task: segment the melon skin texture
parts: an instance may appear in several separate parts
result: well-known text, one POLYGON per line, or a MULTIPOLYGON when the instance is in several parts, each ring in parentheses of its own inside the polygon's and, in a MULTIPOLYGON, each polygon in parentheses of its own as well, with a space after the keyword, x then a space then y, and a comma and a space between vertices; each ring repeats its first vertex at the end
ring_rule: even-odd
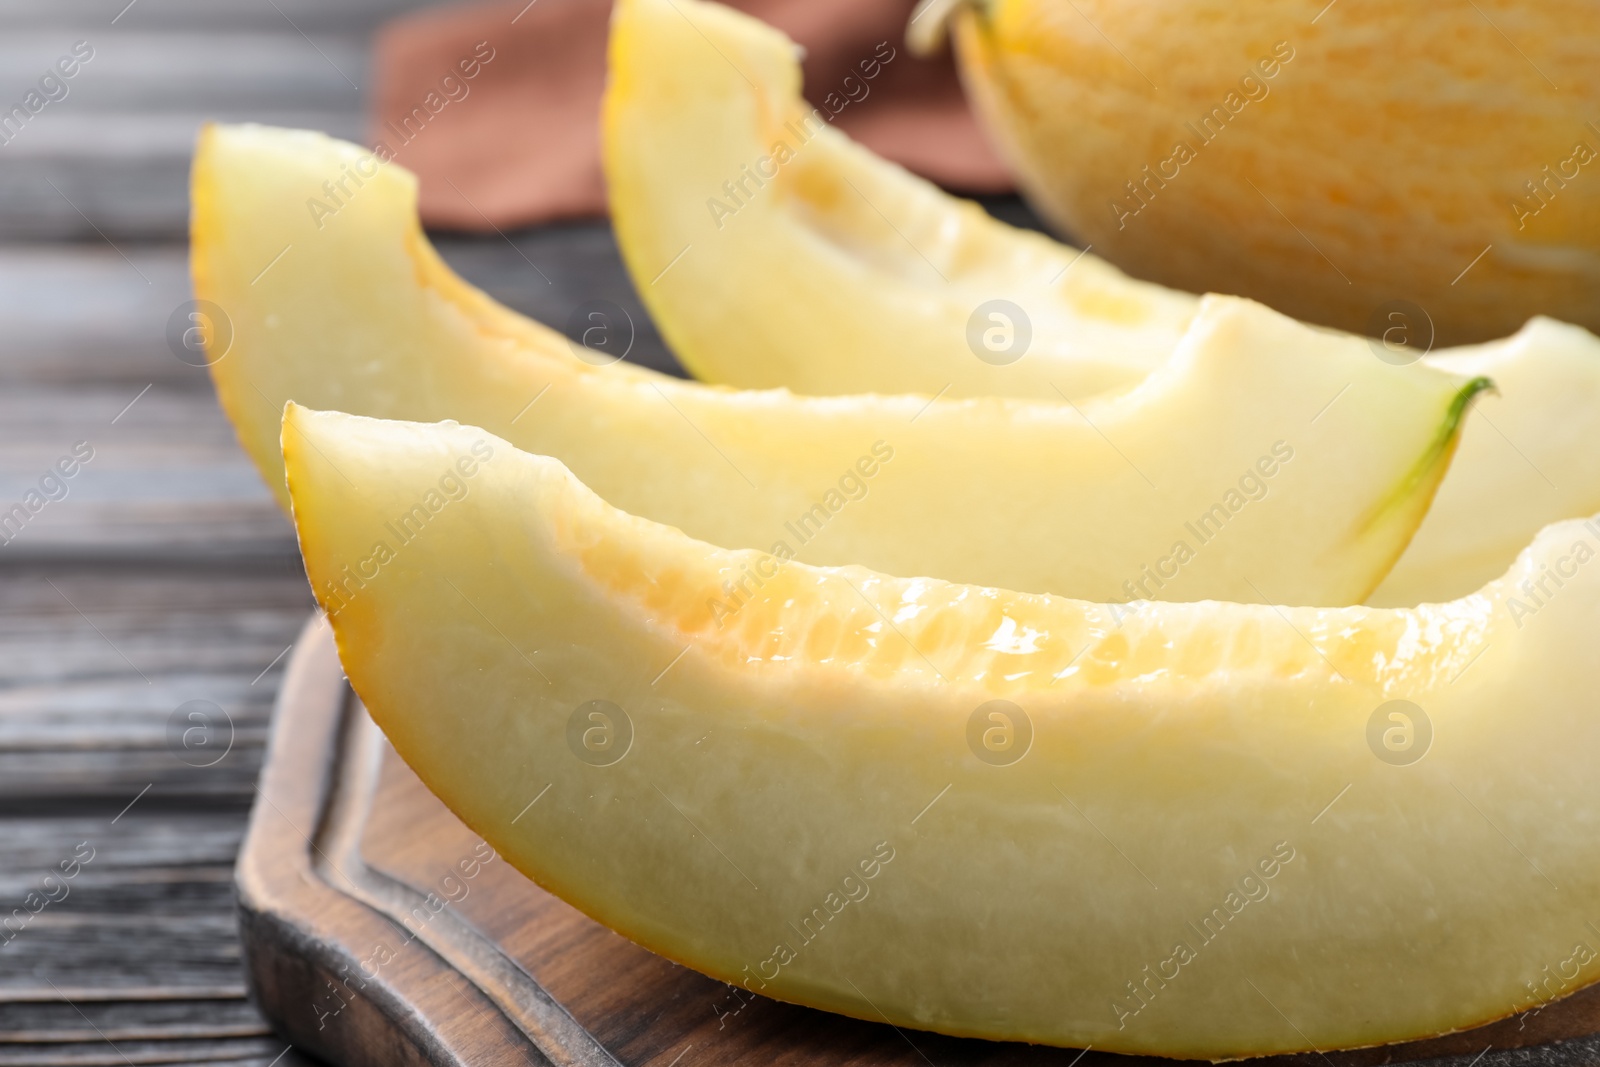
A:
POLYGON ((1304 320, 1377 334, 1384 304, 1405 298, 1427 310, 1442 345, 1504 336, 1538 312, 1594 328, 1600 324, 1600 187, 1589 172, 1600 162, 1600 135, 1589 125, 1600 112, 1600 38, 1593 32, 1594 8, 1581 0, 1396 5, 1379 0, 1344 0, 1324 13, 1292 0, 1241 5, 1220 0, 1127 3, 1116 0, 976 0, 955 19, 957 54, 968 93, 1033 204, 1062 229, 1135 276, 1180 288, 1248 295, 1304 320))
POLYGON ((212 127, 203 137, 195 168, 194 269, 197 295, 223 309, 232 324, 230 347, 210 364, 220 399, 268 484, 283 492, 278 423, 286 399, 382 417, 473 422, 502 434, 522 448, 557 457, 612 504, 718 543, 826 564, 858 562, 887 570, 1099 598, 1354 603, 1373 591, 1408 542, 1448 467, 1467 402, 1487 383, 1421 367, 1387 367, 1361 343, 1310 329, 1242 301, 1217 298, 1202 305, 1178 349, 1134 391, 1079 406, 989 398, 954 401, 920 396, 797 397, 785 391, 743 392, 685 382, 624 364, 593 366, 555 332, 499 306, 449 272, 416 224, 414 176, 322 135, 255 127, 212 127), (362 180, 331 217, 307 210, 332 175, 356 174, 362 180))
MULTIPOLYGON (((908 392, 1076 400, 1098 388, 1130 389, 1176 349, 1202 298, 1133 280, 1097 256, 1009 226, 863 149, 813 117, 801 96, 796 46, 771 26, 721 5, 693 0, 625 0, 614 12, 603 135, 614 227, 635 284, 682 362, 703 379, 747 388, 785 383, 807 393, 908 392), (965 331, 975 307, 994 298, 1011 299, 1032 324, 1032 339, 1021 359, 999 366, 976 358, 965 331), (770 179, 743 176, 761 158, 784 159, 770 179), (708 209, 738 199, 734 215, 708 209), (720 183, 743 181, 730 195, 720 183)), ((1550 522, 1600 512, 1600 453, 1581 439, 1600 419, 1600 341, 1585 330, 1538 316, 1512 336, 1482 345, 1431 351, 1423 360, 1439 370, 1494 379, 1498 388, 1465 423, 1460 450, 1418 534, 1370 602, 1388 607, 1455 599, 1500 574, 1537 531, 1550 522)), ((1199 289, 1225 288, 1220 275, 1188 278, 1199 289)), ((1289 62, 1269 86, 1294 77, 1302 57, 1289 62)), ((1426 343, 1415 322, 1406 338, 1414 352, 1426 343)), ((1077 173, 1094 175, 1094 160, 1076 160, 1077 173)), ((928 12, 916 27, 932 27, 938 13, 928 12)))
POLYGON ((1197 309, 1194 296, 1131 280, 1099 258, 994 220, 976 203, 956 199, 850 141, 801 98, 798 47, 779 31, 722 5, 672 0, 625 0, 614 8, 601 132, 611 214, 621 252, 643 300, 679 359, 699 378, 750 388, 785 386, 812 395, 869 392, 1083 399, 1102 391, 1132 387, 1173 350, 1197 309), (993 320, 979 310, 1002 299, 1021 309, 993 320), (985 348, 984 329, 1012 330, 985 348))
POLYGON ((330 617, 350 681, 400 754, 458 815, 526 875, 628 938, 710 975, 774 997, 908 1028, 1163 1056, 1216 1058, 1364 1046, 1472 1027, 1593 981, 1600 968, 1592 952, 1566 986, 1529 992, 1594 936, 1585 923, 1600 885, 1600 721, 1592 712, 1600 582, 1595 525, 1574 521, 1546 529, 1505 577, 1454 603, 1406 610, 1280 608, 1219 603, 1142 605, 1135 611, 1035 595, 789 563, 719 629, 705 605, 758 556, 718 549, 606 506, 560 466, 468 426, 387 423, 290 407, 283 432, 294 511, 309 575, 330 617), (1009 766, 978 759, 973 714, 995 699, 1012 701, 1031 723, 1031 745, 1009 766), (1404 766, 1372 737, 1374 714, 1391 700, 1414 701, 1432 729, 1425 756, 1404 766), (464 490, 403 545, 384 525, 438 487, 469 458, 464 490), (1532 613, 1509 608, 1519 582, 1555 568, 1570 577, 1532 613), (624 730, 630 739, 620 758, 584 747, 583 729, 624 730), (585 716, 597 700, 615 706, 608 728, 585 716))

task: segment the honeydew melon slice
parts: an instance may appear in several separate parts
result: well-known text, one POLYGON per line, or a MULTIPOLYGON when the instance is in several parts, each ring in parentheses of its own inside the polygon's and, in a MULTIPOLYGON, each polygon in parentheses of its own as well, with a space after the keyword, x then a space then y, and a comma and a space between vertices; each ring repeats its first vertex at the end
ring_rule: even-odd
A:
MULTIPOLYGON (((1136 383, 1172 351, 1201 298, 1128 278, 1098 257, 1007 226, 849 141, 803 102, 795 46, 776 29, 722 5, 694 0, 621 0, 614 14, 609 82, 602 125, 613 220, 626 263, 661 329, 685 364, 706 380, 742 386, 787 385, 808 393, 916 392, 1051 399, 1136 383), (999 297, 1013 301, 1031 321, 1031 345, 1008 366, 983 362, 983 328, 969 341, 967 322, 979 304, 999 297), (748 179, 746 169, 774 156, 786 159, 748 179)), ((1504 570, 1535 532, 1551 521, 1600 512, 1600 454, 1584 437, 1600 419, 1600 339, 1577 327, 1537 318, 1512 339, 1426 356, 1439 369, 1494 378, 1502 393, 1464 428, 1463 444, 1432 511, 1375 600, 1388 606, 1463 596, 1504 570)), ((979 315, 996 343, 1020 336, 979 315)))
POLYGON ((875 573, 863 567, 764 569, 760 553, 726 551, 609 507, 553 460, 525 454, 476 427, 381 422, 290 407, 282 434, 302 551, 353 685, 401 755, 466 823, 539 884, 643 946, 754 992, 903 1027, 1167 1056, 1219 1058, 1387 1043, 1472 1026, 1592 982, 1600 972, 1588 920, 1600 890, 1600 723, 1593 639, 1600 621, 1600 523, 1551 526, 1502 578, 1462 601, 1407 610, 1146 603, 1132 609, 875 573), (1546 569, 1565 574, 1562 587, 1531 614, 1511 606, 1521 581, 1546 569), (432 496, 445 502, 409 540, 396 539, 391 520, 432 496), (748 592, 731 618, 712 608, 739 582, 748 592))
POLYGON ((1415 530, 1448 463, 1464 407, 1484 383, 1422 368, 1390 368, 1338 338, 1222 298, 1204 306, 1175 354, 1134 392, 1081 406, 1009 400, 870 396, 815 398, 701 386, 622 364, 592 366, 563 337, 498 305, 451 274, 422 235, 415 213, 415 178, 355 147, 319 135, 252 127, 213 127, 203 137, 195 166, 193 250, 196 291, 232 323, 228 348, 210 363, 221 401, 270 486, 283 491, 278 422, 286 399, 381 417, 468 421, 563 462, 612 504, 717 543, 825 564, 860 563, 892 571, 1105 599, 1217 599, 1339 603, 1358 601, 1374 589, 1415 530), (311 210, 335 178, 350 188, 333 215, 311 210))
POLYGON ((1600 512, 1600 448, 1595 445, 1600 424, 1600 340, 1583 328, 1538 316, 1512 337, 1481 345, 1445 350, 1424 360, 1436 368, 1464 375, 1493 377, 1497 393, 1479 399, 1464 426, 1459 452, 1414 540, 1369 602, 1382 606, 1401 606, 1463 597, 1502 572, 1533 532, 1552 522, 1600 512))
MULTIPOLYGON (((720 5, 684 0, 621 0, 614 9, 608 85, 602 112, 602 143, 612 218, 623 257, 658 327, 686 368, 707 380, 755 388, 784 386, 813 395, 873 392, 1081 399, 1098 392, 1131 386, 1168 356, 1196 311, 1196 297, 1130 279, 1103 260, 1000 222, 853 143, 801 98, 797 46, 768 25, 720 5), (1007 301, 1023 310, 1020 316, 992 301, 1007 301)), ((880 57, 863 56, 870 69, 881 69, 880 57)))

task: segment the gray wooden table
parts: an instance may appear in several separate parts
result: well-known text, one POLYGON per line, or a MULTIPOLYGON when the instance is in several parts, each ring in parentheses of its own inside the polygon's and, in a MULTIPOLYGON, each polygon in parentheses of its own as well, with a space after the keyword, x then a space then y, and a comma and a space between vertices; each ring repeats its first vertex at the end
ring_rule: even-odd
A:
MULTIPOLYGON (((232 438, 203 371, 177 360, 165 341, 167 316, 188 296, 185 243, 188 153, 202 119, 270 121, 359 138, 370 29, 409 0, 0 0, 0 109, 10 109, 80 40, 94 53, 53 99, 0 146, 0 515, 42 487, 51 498, 14 533, 0 524, 0 877, 0 990, 0 1064, 291 1064, 304 1061, 274 1036, 245 997, 230 883, 234 856, 251 801, 284 653, 312 606, 289 528, 232 438), (58 484, 50 471, 76 447, 93 458, 58 484)), ((633 308, 642 332, 631 358, 671 365, 623 277, 608 228, 597 222, 499 238, 442 240, 444 253, 468 277, 507 302, 558 325, 580 301, 600 296, 633 308)))

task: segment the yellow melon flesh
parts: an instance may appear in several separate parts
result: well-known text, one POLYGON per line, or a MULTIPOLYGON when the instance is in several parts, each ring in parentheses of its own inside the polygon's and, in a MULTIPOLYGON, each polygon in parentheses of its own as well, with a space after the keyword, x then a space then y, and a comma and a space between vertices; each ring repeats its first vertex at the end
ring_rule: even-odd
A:
POLYGON ((909 1028, 1168 1056, 1222 1058, 1392 1042, 1476 1025, 1595 980, 1600 962, 1570 963, 1600 888, 1600 717, 1593 715, 1600 594, 1597 525, 1572 521, 1546 530, 1503 579, 1458 602, 1409 610, 1280 608, 1216 603, 1113 607, 841 567, 764 569, 760 553, 726 551, 610 508, 553 460, 524 454, 476 427, 381 422, 290 407, 282 437, 307 573, 330 616, 348 677, 400 754, 456 813, 538 883, 645 947, 758 993, 909 1028), (1514 607, 1521 581, 1561 573, 1534 611, 1514 607), (402 539, 391 524, 422 503, 425 520, 402 539), (710 608, 743 584, 738 610, 727 618, 710 608))
MULTIPOLYGON (((616 7, 603 127, 614 224, 637 286, 681 360, 707 380, 742 386, 786 384, 810 393, 907 392, 1009 396, 1053 400, 1102 387, 1129 388, 1173 351, 1200 298, 1129 279, 1096 256, 1008 227, 859 147, 815 117, 802 97, 794 44, 757 19, 699 0, 627 0, 616 7), (974 357, 965 324, 981 301, 1011 299, 1031 318, 1033 341, 1021 359, 998 367, 974 357), (745 177, 762 157, 785 162, 765 165, 770 179, 745 177)), ((1600 512, 1600 454, 1578 442, 1600 418, 1600 340, 1582 330, 1537 318, 1513 339, 1426 356, 1439 369, 1494 378, 1501 393, 1465 425, 1462 447, 1423 527, 1377 595, 1377 604, 1396 605, 1453 599, 1502 572, 1535 532, 1551 521, 1600 512)), ((1226 275, 1188 277, 1199 287, 1222 288, 1226 275)), ((915 26, 932 27, 939 13, 930 11, 915 26)), ((1076 162, 1092 173, 1093 157, 1076 162)))
POLYGON ((1411 537, 1447 467, 1465 404, 1485 383, 1419 367, 1389 368, 1364 348, 1235 301, 1216 299, 1199 312, 1176 353, 1134 392, 1076 407, 1062 403, 871 396, 820 398, 704 387, 621 364, 597 367, 577 357, 566 339, 497 305, 453 276, 425 241, 415 218, 415 178, 397 167, 373 165, 333 216, 308 211, 330 175, 363 174, 362 150, 315 134, 246 127, 214 128, 203 138, 195 169, 194 265, 197 295, 224 309, 232 325, 231 348, 210 365, 222 402, 270 486, 283 490, 277 419, 286 399, 382 417, 470 421, 563 462, 612 504, 710 541, 823 564, 861 563, 893 571, 1092 597, 1347 603, 1373 590, 1411 537))
POLYGON ((1600 511, 1600 450, 1593 446, 1595 429, 1600 423, 1600 340, 1581 328, 1536 317, 1513 337, 1480 346, 1453 349, 1427 358, 1433 366, 1467 376, 1487 375, 1496 382, 1496 394, 1482 398, 1465 424, 1456 458, 1414 540, 1369 603, 1381 606, 1403 606, 1464 596, 1504 571, 1522 543, 1547 524, 1600 511))
POLYGON ((802 100, 796 46, 777 30, 725 7, 691 0, 624 0, 615 7, 601 135, 613 223, 625 261, 655 321, 685 366, 704 379, 755 388, 786 386, 802 393, 913 392, 953 396, 1082 397, 1134 384, 1170 354, 1195 311, 1195 298, 1129 279, 1102 260, 1001 222, 857 146, 802 100), (1019 306, 1028 323, 1003 309, 1004 322, 979 309, 999 299, 1019 306))
POLYGON ((1298 0, 972 0, 954 22, 964 84, 1034 204, 1063 228, 1136 276, 1183 288, 1225 291, 1257 298, 1299 318, 1355 331, 1380 331, 1384 304, 1405 298, 1427 309, 1443 344, 1502 337, 1537 312, 1600 328, 1600 131, 1600 38, 1587 0, 1539 0, 1396 5, 1385 0, 1308 4, 1298 0))

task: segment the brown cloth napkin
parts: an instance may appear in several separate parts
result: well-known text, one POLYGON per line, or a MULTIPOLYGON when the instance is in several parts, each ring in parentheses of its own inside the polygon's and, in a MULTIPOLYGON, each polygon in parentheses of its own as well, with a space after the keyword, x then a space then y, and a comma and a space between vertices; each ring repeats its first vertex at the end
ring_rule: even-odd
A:
MULTIPOLYGON (((557 219, 606 214, 606 203, 599 157, 598 115, 604 80, 610 0, 499 1, 431 9, 396 19, 381 30, 375 47, 372 147, 420 175, 422 221, 432 227, 484 231, 557 219)), ((863 97, 841 110, 834 124, 867 147, 948 188, 973 193, 1008 192, 1013 183, 983 137, 964 100, 949 53, 931 60, 914 58, 902 41, 914 0, 737 0, 731 5, 773 24, 805 47, 804 84, 824 97, 885 41, 895 52, 863 97)))

